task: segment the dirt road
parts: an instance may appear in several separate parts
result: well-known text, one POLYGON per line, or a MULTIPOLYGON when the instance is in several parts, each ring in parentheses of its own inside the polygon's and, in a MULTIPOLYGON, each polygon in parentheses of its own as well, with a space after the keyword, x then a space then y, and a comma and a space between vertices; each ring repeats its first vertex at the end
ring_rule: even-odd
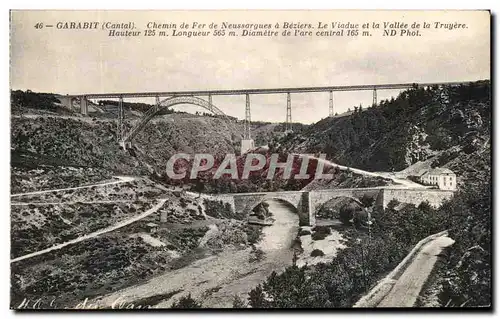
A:
MULTIPOLYGON (((365 176, 376 177, 380 177, 390 179, 395 183, 400 185, 406 188, 425 188, 425 186, 406 179, 397 178, 394 174, 386 172, 371 172, 355 168, 345 166, 337 164, 328 160, 319 158, 313 156, 309 156, 310 159, 315 159, 319 162, 322 162, 327 167, 329 166, 336 167, 341 170, 349 170, 354 173, 365 176)), ((296 155, 301 155, 299 154, 293 154, 296 155)))
POLYGON ((422 288, 430 274, 438 258, 439 253, 446 247, 454 243, 452 239, 446 236, 441 236, 424 245, 411 263, 395 283, 390 291, 382 300, 377 307, 413 307, 420 293, 422 288))
POLYGON ((24 196, 41 194, 45 193, 58 192, 72 190, 82 189, 95 187, 99 187, 118 184, 134 181, 135 180, 133 177, 125 176, 115 176, 113 177, 118 179, 117 181, 113 181, 102 183, 75 187, 58 189, 45 190, 41 191, 30 192, 26 193, 12 194, 11 197, 17 197, 24 196))
POLYGON ((156 205, 150 209, 146 211, 141 214, 131 218, 117 223, 111 226, 105 228, 83 236, 77 238, 64 243, 60 244, 35 252, 19 257, 11 259, 10 263, 13 263, 22 260, 30 258, 47 253, 51 251, 60 249, 66 246, 73 244, 96 237, 123 227, 140 220, 154 213, 163 206, 167 199, 163 199, 156 205))

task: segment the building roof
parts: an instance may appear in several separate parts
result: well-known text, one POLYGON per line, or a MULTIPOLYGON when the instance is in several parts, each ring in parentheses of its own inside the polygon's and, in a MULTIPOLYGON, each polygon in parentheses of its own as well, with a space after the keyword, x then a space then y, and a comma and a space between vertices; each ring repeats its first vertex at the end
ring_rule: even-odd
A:
POLYGON ((436 167, 436 168, 424 171, 420 176, 427 175, 455 175, 455 173, 449 169, 436 167))
POLYGON ((146 226, 151 227, 158 227, 158 225, 154 223, 150 222, 151 223, 147 223, 146 226))

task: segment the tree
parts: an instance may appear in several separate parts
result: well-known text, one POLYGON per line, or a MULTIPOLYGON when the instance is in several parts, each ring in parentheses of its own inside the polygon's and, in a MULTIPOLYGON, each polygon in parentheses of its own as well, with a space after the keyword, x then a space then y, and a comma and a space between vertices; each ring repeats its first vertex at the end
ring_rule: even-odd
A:
POLYGON ((189 292, 188 296, 182 297, 180 298, 178 302, 174 302, 171 308, 180 308, 184 309, 193 308, 202 308, 202 304, 191 297, 191 295, 189 292))
POLYGON ((353 219, 355 212, 361 209, 357 203, 351 202, 342 206, 339 211, 339 218, 343 224, 348 225, 352 222, 349 222, 353 219))
POLYGON ((235 308, 241 309, 242 308, 247 308, 247 306, 245 302, 239 297, 236 295, 234 295, 233 300, 232 307, 235 308))
POLYGON ((258 286, 250 291, 248 301, 249 299, 249 303, 252 308, 265 308, 266 306, 266 302, 265 300, 262 286, 259 284, 258 286))
POLYGON ((364 194, 360 201, 361 201, 362 205, 367 208, 372 206, 374 202, 374 198, 365 194, 364 194))

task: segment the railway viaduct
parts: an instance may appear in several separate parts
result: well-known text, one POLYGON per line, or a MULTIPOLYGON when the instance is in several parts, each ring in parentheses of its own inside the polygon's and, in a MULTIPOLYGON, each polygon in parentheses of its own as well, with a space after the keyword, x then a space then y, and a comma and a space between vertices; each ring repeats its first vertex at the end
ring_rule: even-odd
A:
POLYGON ((123 148, 129 147, 133 138, 147 123, 153 117, 167 107, 179 104, 190 104, 199 106, 219 116, 226 117, 226 114, 216 107, 213 102, 213 96, 245 96, 245 114, 244 127, 241 145, 242 154, 255 146, 250 134, 251 116, 251 96, 267 94, 286 94, 286 130, 291 130, 292 118, 292 95, 299 94, 323 92, 329 93, 329 116, 334 117, 334 106, 333 93, 344 91, 373 91, 373 105, 378 104, 377 91, 384 90, 389 90, 433 87, 466 85, 474 81, 463 82, 405 83, 379 84, 345 85, 333 86, 276 88, 215 90, 144 92, 104 93, 88 93, 73 95, 59 95, 59 99, 66 108, 73 110, 78 103, 81 114, 87 115, 89 111, 89 100, 104 99, 118 99, 118 117, 117 138, 123 148), (155 103, 133 127, 127 133, 125 129, 124 120, 125 115, 123 103, 125 99, 135 99, 138 98, 156 98, 155 103))

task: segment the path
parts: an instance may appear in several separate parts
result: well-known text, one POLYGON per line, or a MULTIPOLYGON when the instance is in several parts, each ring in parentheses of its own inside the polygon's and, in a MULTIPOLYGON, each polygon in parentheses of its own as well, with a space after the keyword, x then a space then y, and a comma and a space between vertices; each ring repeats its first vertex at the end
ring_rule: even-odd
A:
POLYGON ((377 307, 413 307, 420 293, 422 288, 432 271, 438 258, 438 256, 444 248, 449 246, 455 242, 452 239, 446 236, 440 236, 431 241, 423 246, 410 264, 396 282, 390 291, 382 300, 377 307))
MULTIPOLYGON (((11 206, 22 206, 37 205, 41 206, 46 205, 63 205, 86 204, 108 204, 123 203, 144 202, 148 202, 152 199, 139 200, 141 199, 115 199, 113 200, 106 200, 84 201, 74 201, 52 202, 11 202, 11 206)), ((156 198, 154 199, 161 200, 166 198, 156 198)))
POLYGON ((141 214, 129 219, 119 222, 114 225, 105 228, 83 236, 77 238, 64 243, 56 245, 46 249, 28 254, 20 257, 15 258, 10 261, 12 263, 44 254, 54 250, 58 250, 69 245, 73 244, 90 239, 115 230, 121 228, 130 224, 138 221, 154 213, 163 206, 167 199, 163 199, 156 205, 150 209, 141 214))
POLYGON ((11 197, 17 197, 24 196, 41 194, 45 193, 56 192, 72 190, 90 188, 95 187, 99 187, 124 183, 133 181, 136 179, 135 178, 127 176, 113 176, 113 177, 118 179, 117 181, 113 181, 109 182, 94 184, 84 186, 80 186, 67 188, 56 189, 46 190, 31 192, 26 193, 12 194, 11 197))
MULTIPOLYGON (((321 162, 328 166, 336 167, 341 170, 349 170, 354 173, 365 176, 376 177, 380 177, 390 179, 396 183, 402 185, 407 188, 426 188, 425 186, 409 180, 405 179, 397 178, 394 174, 386 172, 371 172, 359 169, 341 165, 335 163, 328 160, 319 158, 314 156, 305 156, 311 159, 315 159, 319 162, 321 162)), ((300 156, 300 154, 292 154, 295 155, 300 156)))

